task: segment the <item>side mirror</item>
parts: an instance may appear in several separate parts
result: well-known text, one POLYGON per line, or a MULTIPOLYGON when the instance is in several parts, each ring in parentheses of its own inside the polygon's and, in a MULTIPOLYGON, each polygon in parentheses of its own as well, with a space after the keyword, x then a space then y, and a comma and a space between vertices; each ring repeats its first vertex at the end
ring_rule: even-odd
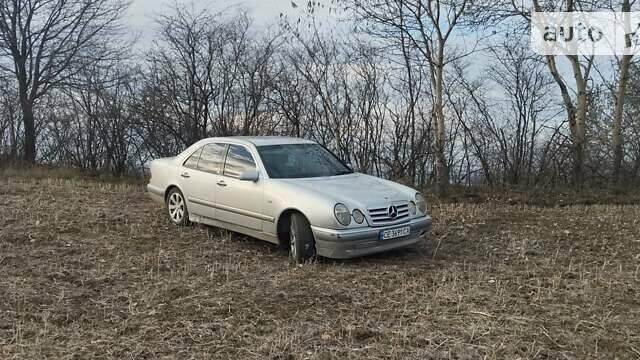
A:
POLYGON ((244 171, 239 174, 239 179, 243 181, 249 181, 256 182, 259 178, 259 172, 255 170, 246 170, 248 171, 244 171))

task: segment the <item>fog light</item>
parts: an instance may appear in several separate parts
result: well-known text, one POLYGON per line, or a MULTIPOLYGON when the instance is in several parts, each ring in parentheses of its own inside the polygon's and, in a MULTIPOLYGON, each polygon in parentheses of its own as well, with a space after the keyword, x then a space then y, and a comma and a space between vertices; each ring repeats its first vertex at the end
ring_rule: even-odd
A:
POLYGON ((361 224, 364 220, 364 216, 362 212, 360 210, 356 209, 355 209, 352 214, 352 216, 355 222, 359 224, 361 224))
POLYGON ((416 213, 416 206, 415 202, 411 201, 409 203, 409 211, 411 215, 415 215, 416 213))

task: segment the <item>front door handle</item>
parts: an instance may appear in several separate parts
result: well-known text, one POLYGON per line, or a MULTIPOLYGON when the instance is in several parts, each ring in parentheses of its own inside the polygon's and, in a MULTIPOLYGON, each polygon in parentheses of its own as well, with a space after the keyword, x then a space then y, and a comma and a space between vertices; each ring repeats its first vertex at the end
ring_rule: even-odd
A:
POLYGON ((184 178, 189 178, 190 176, 188 172, 184 172, 180 175, 184 178))
POLYGON ((217 185, 220 186, 224 187, 227 186, 226 182, 223 180, 221 180, 217 182, 217 185))

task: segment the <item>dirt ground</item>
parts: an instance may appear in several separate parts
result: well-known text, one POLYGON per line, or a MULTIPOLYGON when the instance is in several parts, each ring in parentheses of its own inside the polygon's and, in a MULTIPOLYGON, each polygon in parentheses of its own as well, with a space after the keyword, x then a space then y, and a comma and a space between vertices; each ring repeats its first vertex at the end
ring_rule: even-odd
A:
POLYGON ((497 202, 430 204, 435 223, 431 238, 415 248, 347 261, 322 260, 295 266, 276 245, 202 226, 176 228, 169 224, 161 208, 147 199, 140 185, 110 184, 87 180, 32 178, 0 176, 1 213, 0 220, 0 358, 115 358, 330 359, 339 358, 424 359, 475 358, 528 359, 640 358, 640 205, 537 206, 497 202))

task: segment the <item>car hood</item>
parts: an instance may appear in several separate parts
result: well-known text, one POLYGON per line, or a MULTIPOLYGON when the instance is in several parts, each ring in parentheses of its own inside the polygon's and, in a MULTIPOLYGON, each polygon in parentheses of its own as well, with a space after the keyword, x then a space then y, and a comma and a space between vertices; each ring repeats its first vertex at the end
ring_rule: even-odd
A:
POLYGON ((366 207, 374 205, 387 204, 394 201, 407 200, 411 199, 414 191, 402 185, 398 184, 375 177, 358 173, 328 177, 294 179, 285 179, 286 182, 305 189, 311 191, 332 197, 338 201, 349 202, 355 205, 366 207))

